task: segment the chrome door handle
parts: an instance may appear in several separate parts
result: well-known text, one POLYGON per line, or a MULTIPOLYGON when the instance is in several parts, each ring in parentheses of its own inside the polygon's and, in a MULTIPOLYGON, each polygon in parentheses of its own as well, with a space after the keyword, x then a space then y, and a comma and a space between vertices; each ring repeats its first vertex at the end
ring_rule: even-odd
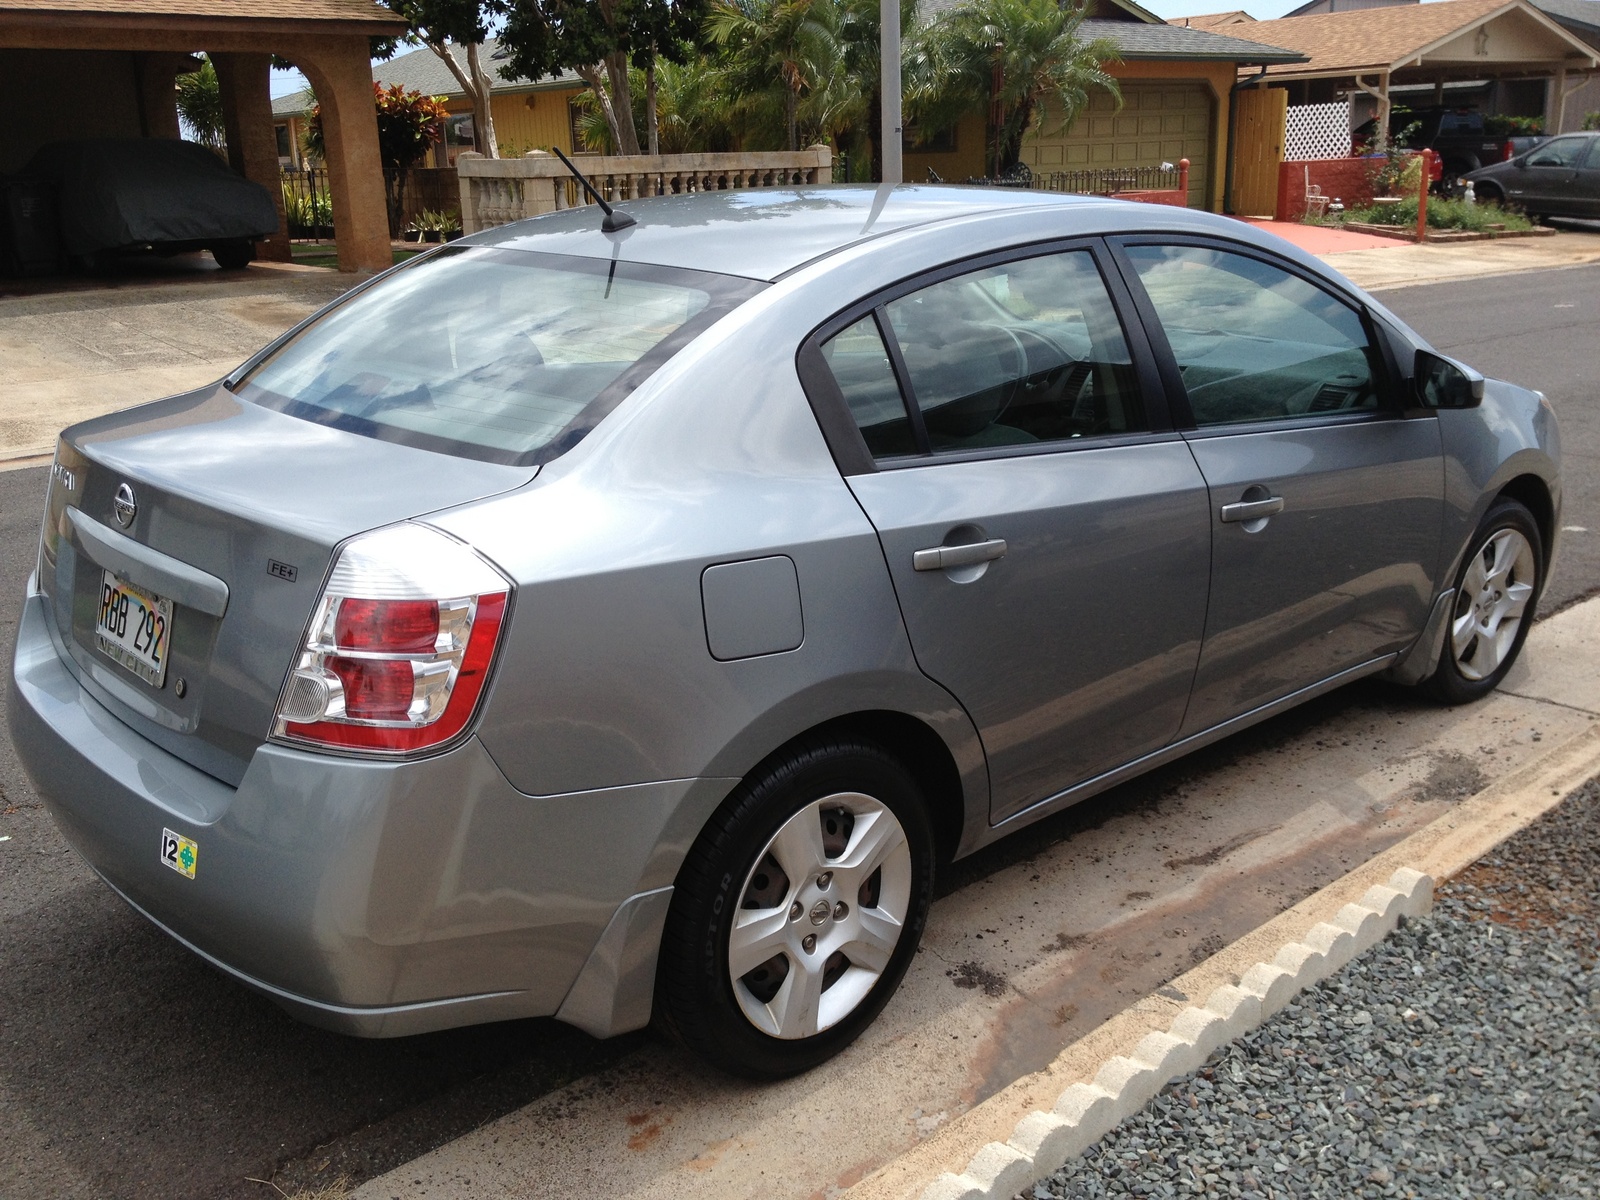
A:
POLYGON ((998 559, 1005 555, 1007 548, 1006 540, 997 538, 980 542, 923 549, 913 552, 913 566, 916 571, 934 571, 972 565, 998 559))
POLYGON ((1220 519, 1224 522, 1245 522, 1272 516, 1282 512, 1284 508, 1283 497, 1273 496, 1262 500, 1244 501, 1223 505, 1220 511, 1220 519))

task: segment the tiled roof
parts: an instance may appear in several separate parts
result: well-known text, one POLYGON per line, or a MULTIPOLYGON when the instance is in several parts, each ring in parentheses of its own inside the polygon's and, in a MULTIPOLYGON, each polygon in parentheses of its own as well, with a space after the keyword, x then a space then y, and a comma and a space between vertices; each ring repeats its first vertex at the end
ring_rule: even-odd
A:
MULTIPOLYGON (((1169 18, 1167 23, 1176 26, 1211 31, 1237 24, 1254 24, 1256 19, 1242 9, 1233 11, 1169 18)), ((1600 4, 1600 0, 1593 1, 1600 4)))
POLYGON ((278 117, 293 116, 310 111, 316 105, 316 99, 310 88, 304 88, 294 92, 273 98, 272 103, 273 116, 278 117))
MULTIPOLYGON (((418 91, 428 95, 458 97, 464 94, 460 83, 442 60, 430 49, 425 47, 399 55, 388 61, 373 64, 374 80, 385 87, 398 83, 407 91, 418 91)), ((488 39, 480 49, 480 60, 489 76, 493 91, 580 86, 581 81, 575 72, 568 71, 553 79, 548 77, 536 82, 523 78, 504 80, 499 73, 505 62, 496 40, 488 39)), ((450 46, 452 56, 466 71, 466 53, 464 47, 450 46)))
POLYGON ((1249 26, 1251 38, 1300 51, 1310 59, 1305 65, 1270 68, 1269 75, 1355 74, 1385 70, 1410 59, 1423 50, 1483 18, 1505 11, 1531 8, 1518 0, 1440 0, 1432 2, 1259 21, 1249 26))
POLYGON ((122 18, 175 17, 273 21, 319 21, 355 22, 392 25, 399 20, 395 13, 372 0, 0 0, 0 16, 8 13, 92 15, 122 18))
POLYGON ((1534 5, 1549 16, 1566 26, 1588 33, 1600 33, 1600 0, 1532 0, 1534 5))
POLYGON ((1106 38, 1116 43, 1124 60, 1156 60, 1223 61, 1243 63, 1296 63, 1304 60, 1298 51, 1279 47, 1254 38, 1255 25, 1250 26, 1251 40, 1168 24, 1146 24, 1128 21, 1097 19, 1086 19, 1079 28, 1084 39, 1106 38))
MULTIPOLYGON (((1283 63, 1301 61, 1298 53, 1275 46, 1157 21, 1150 23, 1137 19, 1089 18, 1082 22, 1079 35, 1086 40, 1105 38, 1114 42, 1124 60, 1220 61, 1246 63, 1283 63)), ((937 18, 963 7, 968 0, 922 0, 920 11, 926 17, 937 18)))

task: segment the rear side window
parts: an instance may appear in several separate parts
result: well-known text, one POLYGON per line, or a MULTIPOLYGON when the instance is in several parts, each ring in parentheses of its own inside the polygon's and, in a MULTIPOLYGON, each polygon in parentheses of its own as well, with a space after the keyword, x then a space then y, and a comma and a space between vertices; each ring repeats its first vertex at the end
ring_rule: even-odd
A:
POLYGON ((524 465, 549 460, 572 445, 676 350, 763 285, 750 280, 698 272, 495 248, 450 248, 403 269, 333 309, 255 367, 235 389, 248 400, 313 421, 371 436, 491 461, 524 465))
POLYGON ((890 360, 874 316, 869 314, 824 343, 822 353, 874 458, 917 453, 917 446, 913 431, 890 360))
POLYGON ((922 452, 958 452, 1062 442, 1085 437, 1146 431, 1148 426, 1123 331, 1091 252, 1074 250, 1004 263, 946 279, 889 302, 824 343, 823 354, 874 457, 922 452), (897 354, 904 370, 897 381, 892 354, 897 354))
POLYGON ((1249 256, 1194 246, 1131 245, 1125 248, 1157 313, 1183 379, 1193 417, 1198 427, 1293 418, 1334 412, 1376 409, 1379 405, 1380 355, 1370 342, 1360 315, 1337 298, 1295 275, 1249 256))

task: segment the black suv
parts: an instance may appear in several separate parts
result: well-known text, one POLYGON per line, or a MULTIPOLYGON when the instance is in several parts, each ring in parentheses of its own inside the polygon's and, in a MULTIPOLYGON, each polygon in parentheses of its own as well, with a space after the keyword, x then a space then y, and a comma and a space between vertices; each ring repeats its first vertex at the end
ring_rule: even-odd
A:
MULTIPOLYGON (((1487 132, 1483 113, 1446 108, 1397 109, 1391 111, 1389 123, 1391 136, 1405 149, 1433 149, 1441 160, 1442 174, 1438 189, 1447 193, 1455 188, 1457 180, 1468 172, 1511 157, 1510 139, 1487 132)), ((1355 144, 1371 146, 1376 129, 1375 118, 1357 128, 1354 133, 1355 144)))

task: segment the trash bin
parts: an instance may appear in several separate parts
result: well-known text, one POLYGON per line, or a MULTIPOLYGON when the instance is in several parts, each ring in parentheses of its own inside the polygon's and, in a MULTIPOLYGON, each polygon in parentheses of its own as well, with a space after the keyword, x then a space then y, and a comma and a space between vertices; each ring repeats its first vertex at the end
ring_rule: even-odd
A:
POLYGON ((18 277, 50 274, 59 270, 59 230, 52 186, 46 181, 23 177, 0 181, 0 275, 18 277))

